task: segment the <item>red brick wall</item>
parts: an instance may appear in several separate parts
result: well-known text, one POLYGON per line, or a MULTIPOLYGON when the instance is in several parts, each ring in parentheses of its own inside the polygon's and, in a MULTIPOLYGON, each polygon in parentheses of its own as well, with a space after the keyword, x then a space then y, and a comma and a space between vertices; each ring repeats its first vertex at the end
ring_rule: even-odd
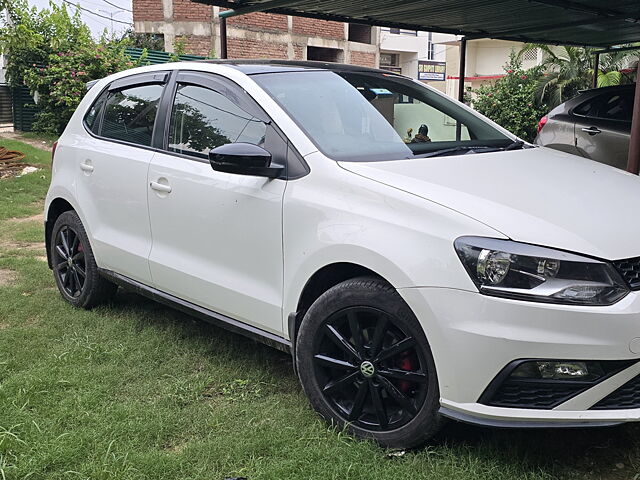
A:
POLYGON ((297 60, 304 60, 304 52, 306 47, 303 45, 295 44, 293 45, 294 49, 294 59, 297 60))
POLYGON ((209 56, 212 49, 211 40, 211 36, 203 36, 187 35, 185 36, 180 36, 176 38, 176 43, 181 41, 184 45, 184 53, 188 54, 192 54, 204 56, 209 56))
POLYGON ((286 31, 288 28, 287 16, 285 15, 273 14, 260 12, 256 12, 229 18, 226 24, 241 27, 247 27, 251 29, 262 30, 286 31))
POLYGON ((133 0, 133 21, 162 21, 164 17, 162 4, 162 0, 133 0))
POLYGON ((379 67, 376 64, 376 55, 373 53, 354 51, 352 50, 350 53, 350 63, 356 65, 371 67, 375 68, 379 67))
POLYGON ((281 43, 267 43, 246 39, 228 38, 227 51, 228 49, 228 58, 276 58, 287 59, 287 44, 281 43))
POLYGON ((210 21, 212 17, 212 8, 211 6, 193 2, 189 0, 173 0, 173 20, 180 21, 210 21))
POLYGON ((309 18, 297 17, 293 17, 293 33, 305 35, 325 37, 344 40, 345 38, 344 24, 340 22, 321 20, 309 18))

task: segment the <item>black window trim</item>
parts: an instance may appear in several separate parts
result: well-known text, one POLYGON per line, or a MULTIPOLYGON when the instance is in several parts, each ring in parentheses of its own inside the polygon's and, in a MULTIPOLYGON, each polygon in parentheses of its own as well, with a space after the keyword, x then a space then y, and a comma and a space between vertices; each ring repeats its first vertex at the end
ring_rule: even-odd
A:
POLYGON ((154 151, 159 151, 154 146, 154 140, 158 123, 163 123, 157 121, 160 115, 160 109, 166 89, 168 78, 172 71, 159 71, 132 75, 124 78, 118 79, 104 87, 95 98, 91 105, 85 112, 83 117, 82 124, 86 132, 94 138, 119 144, 154 151), (151 146, 143 145, 129 141, 102 136, 102 125, 105 108, 102 108, 96 120, 99 124, 99 133, 97 134, 90 129, 86 122, 86 117, 91 108, 99 101, 104 93, 130 88, 138 86, 150 85, 152 84, 158 84, 163 86, 163 90, 159 98, 158 105, 158 109, 156 113, 156 121, 154 121, 154 129, 152 135, 151 146))
POLYGON ((233 92, 234 96, 241 98, 251 113, 257 113, 256 117, 271 126, 284 143, 287 151, 292 153, 301 168, 301 173, 294 175, 289 175, 289 164, 291 160, 287 153, 285 174, 279 178, 286 180, 295 180, 304 177, 310 173, 310 167, 290 140, 253 97, 234 81, 222 75, 198 70, 173 69, 132 75, 118 79, 105 86, 98 94, 83 115, 82 124, 85 130, 91 137, 101 140, 174 156, 207 164, 208 160, 172 151, 167 149, 170 121, 170 116, 178 81, 208 88, 218 91, 214 86, 233 92), (101 109, 96 119, 99 123, 99 134, 94 133, 86 123, 86 117, 91 108, 98 102, 104 93, 148 84, 160 84, 164 86, 160 97, 150 146, 107 137, 101 136, 102 120, 105 109, 101 109), (164 122, 157 120, 164 118, 164 122))

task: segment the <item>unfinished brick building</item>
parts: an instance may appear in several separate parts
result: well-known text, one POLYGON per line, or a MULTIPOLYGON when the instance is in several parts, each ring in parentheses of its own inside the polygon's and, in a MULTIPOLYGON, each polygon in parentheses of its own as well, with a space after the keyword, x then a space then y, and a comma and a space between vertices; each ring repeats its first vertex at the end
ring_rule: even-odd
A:
MULTIPOLYGON (((377 67, 379 63, 378 29, 367 26, 265 13, 252 13, 231 18, 227 20, 228 58, 272 58, 331 61, 377 67)), ((133 0, 133 19, 136 32, 163 34, 166 51, 174 51, 176 42, 183 43, 186 53, 215 56, 220 50, 219 25, 218 14, 222 9, 186 0, 133 0)))

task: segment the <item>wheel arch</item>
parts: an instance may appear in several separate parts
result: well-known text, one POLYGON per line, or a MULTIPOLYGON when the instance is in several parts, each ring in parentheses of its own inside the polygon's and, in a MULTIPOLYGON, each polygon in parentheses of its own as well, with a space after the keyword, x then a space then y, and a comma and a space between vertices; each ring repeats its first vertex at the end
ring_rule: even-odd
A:
POLYGON ((297 301, 296 310, 288 315, 288 331, 292 346, 292 351, 295 351, 295 344, 298 331, 307 310, 322 294, 334 286, 344 281, 354 278, 365 276, 371 276, 382 280, 391 285, 393 284, 379 273, 365 266, 356 263, 346 262, 336 262, 325 265, 318 269, 309 277, 301 291, 297 301))
POLYGON ((46 211, 45 230, 45 245, 48 265, 51 270, 52 264, 50 248, 51 237, 54 225, 58 217, 63 213, 67 211, 76 211, 73 205, 67 200, 61 197, 56 197, 50 203, 46 211))

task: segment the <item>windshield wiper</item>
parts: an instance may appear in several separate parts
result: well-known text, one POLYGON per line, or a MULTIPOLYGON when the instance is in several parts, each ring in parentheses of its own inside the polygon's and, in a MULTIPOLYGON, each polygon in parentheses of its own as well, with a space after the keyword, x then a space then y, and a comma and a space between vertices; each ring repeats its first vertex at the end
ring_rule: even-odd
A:
POLYGON ((521 149, 523 149, 526 143, 520 140, 517 140, 505 147, 504 148, 503 150, 506 151, 521 149))
POLYGON ((455 147, 447 148, 434 151, 423 154, 416 155, 412 158, 425 158, 434 157, 451 153, 462 152, 468 152, 473 150, 482 149, 483 152, 490 151, 498 151, 502 149, 490 146, 457 146, 455 147))

